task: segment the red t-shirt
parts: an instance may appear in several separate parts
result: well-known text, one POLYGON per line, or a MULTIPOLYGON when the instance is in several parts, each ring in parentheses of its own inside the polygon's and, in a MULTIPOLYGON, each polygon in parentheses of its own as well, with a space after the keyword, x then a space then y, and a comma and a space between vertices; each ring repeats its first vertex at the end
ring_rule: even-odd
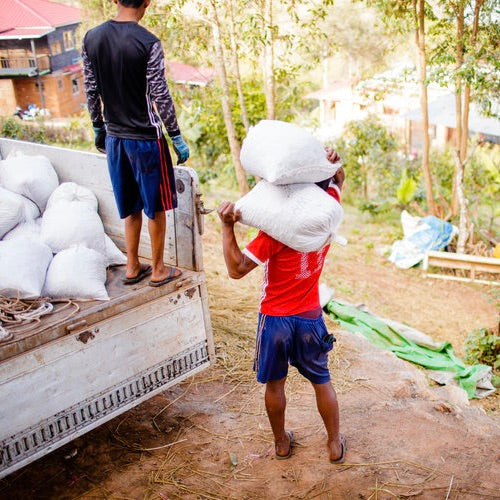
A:
MULTIPOLYGON (((264 314, 275 316, 291 316, 315 309, 319 307, 319 289, 318 285, 325 258, 330 245, 325 246, 321 250, 313 252, 299 252, 279 242, 264 232, 260 231, 257 237, 248 244, 243 253, 257 264, 265 266, 264 279, 262 285, 260 312, 264 314)), ((327 192, 340 202, 340 193, 337 187, 329 187, 327 192)))

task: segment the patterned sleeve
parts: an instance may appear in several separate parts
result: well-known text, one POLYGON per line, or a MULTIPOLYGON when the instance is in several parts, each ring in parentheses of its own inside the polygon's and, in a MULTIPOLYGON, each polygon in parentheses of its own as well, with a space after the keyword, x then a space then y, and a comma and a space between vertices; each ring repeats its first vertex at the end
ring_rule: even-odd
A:
POLYGON ((89 59, 84 45, 82 50, 82 54, 84 78, 84 89, 91 120, 94 127, 102 127, 104 123, 100 96, 93 68, 89 59))
POLYGON ((174 105, 165 76, 165 67, 163 51, 160 40, 152 45, 147 66, 147 79, 149 92, 153 101, 156 105, 158 113, 170 137, 172 137, 180 134, 174 105))
POLYGON ((243 254, 245 255, 258 265, 262 265, 273 255, 283 248, 285 245, 274 239, 266 233, 260 230, 258 234, 243 250, 243 254))

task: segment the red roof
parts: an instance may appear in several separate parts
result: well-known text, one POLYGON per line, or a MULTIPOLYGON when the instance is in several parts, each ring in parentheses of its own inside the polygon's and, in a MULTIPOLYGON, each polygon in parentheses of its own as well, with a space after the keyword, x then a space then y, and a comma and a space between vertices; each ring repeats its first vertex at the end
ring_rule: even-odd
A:
POLYGON ((215 75, 215 70, 211 68, 201 68, 173 61, 166 60, 165 63, 167 76, 176 83, 182 83, 198 85, 205 85, 211 81, 212 81, 215 75))
POLYGON ((81 18, 80 9, 66 5, 46 0, 0 0, 0 38, 36 38, 44 35, 52 31, 57 27, 80 22, 81 18))

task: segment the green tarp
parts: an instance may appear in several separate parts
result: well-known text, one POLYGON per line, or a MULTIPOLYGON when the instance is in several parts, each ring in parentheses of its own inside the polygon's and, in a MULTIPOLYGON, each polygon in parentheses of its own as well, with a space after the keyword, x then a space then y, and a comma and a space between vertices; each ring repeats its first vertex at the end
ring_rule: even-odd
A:
POLYGON ((478 379, 490 367, 480 364, 467 366, 458 358, 454 355, 452 345, 448 342, 444 342, 435 348, 418 345, 390 326, 379 318, 350 305, 340 303, 334 300, 330 300, 325 308, 332 319, 336 321, 347 331, 360 333, 373 343, 382 348, 391 351, 398 357, 432 370, 446 371, 455 373, 454 377, 462 388, 467 392, 469 398, 475 398, 478 379))

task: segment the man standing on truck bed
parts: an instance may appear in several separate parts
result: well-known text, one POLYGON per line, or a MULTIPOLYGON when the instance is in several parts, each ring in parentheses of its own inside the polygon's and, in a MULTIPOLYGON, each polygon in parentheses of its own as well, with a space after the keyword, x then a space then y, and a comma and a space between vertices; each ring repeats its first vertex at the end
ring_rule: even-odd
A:
POLYGON ((108 168, 120 217, 124 219, 127 259, 126 274, 122 281, 126 284, 133 284, 150 275, 149 286, 160 286, 180 276, 181 270, 166 266, 163 259, 166 224, 165 211, 178 207, 173 166, 167 143, 162 130, 162 121, 174 146, 179 163, 183 163, 189 158, 189 149, 179 131, 175 109, 164 74, 164 56, 160 40, 138 24, 152 0, 114 0, 118 7, 116 17, 88 31, 83 42, 84 83, 88 106, 95 135, 95 144, 98 150, 107 153, 108 168), (152 266, 140 263, 138 254, 143 209, 147 217, 152 251, 152 266))
MULTIPOLYGON (((326 329, 319 300, 319 279, 329 244, 317 252, 301 253, 277 241, 262 231, 241 251, 235 238, 234 225, 240 218, 240 213, 235 211, 234 204, 226 201, 219 205, 218 212, 223 228, 223 251, 230 278, 240 279, 261 264, 265 264, 265 271, 257 334, 254 365, 258 381, 266 384, 265 403, 275 442, 275 458, 287 459, 292 455, 293 433, 285 430, 285 410, 286 406, 285 387, 289 364, 295 366, 311 383, 315 391, 317 407, 327 431, 327 444, 330 463, 344 463, 346 448, 346 439, 339 431, 339 412, 336 394, 331 382, 328 367, 328 353, 333 347, 334 338, 326 329)), ((341 167, 334 176, 316 184, 340 202, 340 193, 344 180, 344 171, 341 167)), ((341 159, 335 151, 327 149, 327 157, 333 164, 341 159)))

